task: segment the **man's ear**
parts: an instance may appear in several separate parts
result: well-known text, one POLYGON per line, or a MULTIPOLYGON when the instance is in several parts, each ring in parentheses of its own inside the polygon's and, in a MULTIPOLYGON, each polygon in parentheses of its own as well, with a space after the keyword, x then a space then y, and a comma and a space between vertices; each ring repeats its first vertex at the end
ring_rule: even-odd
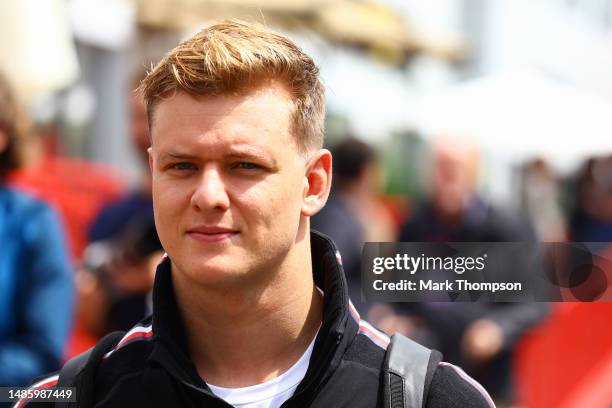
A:
POLYGON ((3 153, 6 149, 8 145, 8 137, 6 133, 3 129, 0 128, 0 153, 3 153))
POLYGON ((148 160, 151 177, 153 174, 153 168, 154 164, 153 159, 153 154, 152 147, 149 147, 147 150, 148 156, 148 160))
POLYGON ((332 179, 332 156, 329 150, 325 149, 321 149, 311 158, 305 175, 306 179, 304 190, 303 202, 301 212, 302 216, 312 216, 322 209, 328 198, 330 191, 332 179))

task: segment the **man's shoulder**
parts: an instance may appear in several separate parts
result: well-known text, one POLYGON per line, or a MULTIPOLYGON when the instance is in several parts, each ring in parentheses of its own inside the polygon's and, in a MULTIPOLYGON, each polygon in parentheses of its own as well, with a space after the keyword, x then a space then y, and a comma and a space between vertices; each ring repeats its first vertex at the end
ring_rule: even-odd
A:
POLYGON ((382 370, 382 365, 384 361, 388 339, 383 333, 376 331, 375 334, 365 330, 360 330, 351 344, 347 349, 343 357, 344 360, 359 364, 361 366, 378 371, 382 370))
MULTIPOLYGON (((491 398, 483 387, 460 368, 447 362, 439 362, 434 370, 426 399, 426 408, 446 408, 459 407, 490 408, 495 406, 491 398)), ((352 382, 361 383, 373 379, 377 384, 370 384, 373 390, 381 386, 380 376, 384 369, 387 348, 390 343, 390 338, 361 319, 359 332, 343 356, 346 368, 350 369, 352 382)))
POLYGON ((357 332, 343 356, 343 360, 353 362, 365 367, 378 371, 382 370, 382 368, 387 348, 391 340, 389 336, 365 320, 361 319, 360 315, 351 303, 349 309, 357 325, 357 332))
POLYGON ((494 408, 495 404, 485 389, 476 381, 469 376, 460 368, 452 364, 445 362, 439 362, 435 371, 431 383, 427 397, 426 408, 442 408, 463 407, 486 408, 494 408))
POLYGON ((60 372, 64 383, 74 384, 79 383, 86 377, 89 383, 94 378, 97 386, 108 382, 110 386, 125 376, 146 369, 148 359, 154 349, 155 339, 150 316, 125 332, 114 332, 107 335, 97 342, 95 346, 81 354, 74 357, 65 364, 60 372))
MULTIPOLYGON (((33 390, 49 388, 56 386, 77 387, 79 398, 84 397, 88 400, 93 400, 97 401, 105 398, 111 389, 128 378, 132 378, 139 373, 144 372, 148 358, 152 350, 154 336, 149 318, 141 322, 125 333, 117 332, 109 334, 103 338, 91 349, 74 357, 65 364, 60 371, 41 377, 33 382, 28 388, 33 390)), ((26 406, 47 407, 53 404, 31 403, 26 406)), ((19 402, 19 407, 28 403, 27 399, 19 402)))
POLYGON ((109 376, 111 378, 116 378, 118 374, 143 368, 152 351, 156 340, 150 318, 147 318, 130 329, 120 337, 116 344, 106 350, 99 364, 98 369, 99 375, 109 376))
MULTIPOLYGON (((82 387, 85 393, 96 402, 104 400, 112 393, 116 394, 118 389, 125 389, 126 382, 140 377, 145 374, 148 364, 148 360, 153 350, 156 339, 149 318, 139 323, 124 333, 115 332, 107 337, 113 338, 110 342, 103 339, 98 343, 91 353, 84 369, 80 371, 75 383, 82 387)), ((138 393, 136 389, 132 389, 133 393, 138 393)))

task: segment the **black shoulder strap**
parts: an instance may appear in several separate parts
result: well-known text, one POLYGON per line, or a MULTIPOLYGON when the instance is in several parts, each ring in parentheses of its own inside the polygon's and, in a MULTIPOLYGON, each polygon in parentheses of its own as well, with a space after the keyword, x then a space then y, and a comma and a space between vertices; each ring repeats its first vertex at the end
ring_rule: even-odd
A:
POLYGON ((442 355, 437 351, 429 349, 400 334, 394 334, 386 352, 383 370, 383 408, 420 408, 425 407, 430 383, 438 363, 442 360, 442 355))
MULTIPOLYGON (((93 394, 96 368, 100 365, 105 354, 115 347, 120 340, 125 334, 125 332, 116 331, 105 336, 93 347, 66 362, 60 371, 57 386, 60 387, 76 387, 77 407, 81 408, 91 406, 93 402, 93 394)), ((67 402, 57 402, 54 408, 74 408, 75 404, 67 402)))

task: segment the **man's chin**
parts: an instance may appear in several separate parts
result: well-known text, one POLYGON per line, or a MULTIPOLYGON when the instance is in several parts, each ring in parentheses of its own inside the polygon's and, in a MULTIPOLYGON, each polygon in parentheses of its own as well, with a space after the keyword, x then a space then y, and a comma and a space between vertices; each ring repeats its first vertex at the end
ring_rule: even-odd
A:
POLYGON ((231 262, 225 262, 217 259, 214 261, 209 260, 195 263, 185 267, 187 269, 181 272, 188 276, 192 280, 203 286, 233 286, 243 281, 246 274, 243 265, 236 265, 235 259, 231 262))

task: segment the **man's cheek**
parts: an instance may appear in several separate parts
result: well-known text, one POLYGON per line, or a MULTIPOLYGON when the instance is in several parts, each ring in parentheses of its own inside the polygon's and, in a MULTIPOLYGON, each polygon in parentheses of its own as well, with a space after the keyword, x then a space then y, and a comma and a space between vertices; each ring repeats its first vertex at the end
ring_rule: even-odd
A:
POLYGON ((175 211, 181 208, 187 198, 187 192, 180 189, 174 188, 171 184, 165 188, 161 187, 159 188, 156 195, 157 197, 157 203, 154 199, 154 203, 161 207, 166 211, 171 210, 175 211))

